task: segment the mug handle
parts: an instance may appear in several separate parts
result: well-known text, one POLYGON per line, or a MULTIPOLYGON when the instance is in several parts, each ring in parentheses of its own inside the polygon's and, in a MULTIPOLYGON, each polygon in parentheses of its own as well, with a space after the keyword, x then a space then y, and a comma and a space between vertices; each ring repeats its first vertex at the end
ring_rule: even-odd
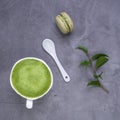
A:
POLYGON ((27 99, 26 102, 26 108, 28 109, 32 109, 33 105, 33 100, 31 100, 27 99))

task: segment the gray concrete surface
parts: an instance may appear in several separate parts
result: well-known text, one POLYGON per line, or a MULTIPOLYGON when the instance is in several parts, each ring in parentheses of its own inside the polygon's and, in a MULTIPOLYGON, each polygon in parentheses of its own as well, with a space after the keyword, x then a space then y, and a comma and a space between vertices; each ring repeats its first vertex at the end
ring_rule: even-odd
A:
POLYGON ((0 120, 120 120, 120 53, 119 55, 120 47, 120 0, 58 0, 0 0, 0 120), (12 89, 10 85, 9 79, 10 71, 14 63, 19 59, 27 56, 31 56, 43 59, 45 61, 46 61, 51 68, 54 76, 54 83, 53 87, 49 93, 44 97, 38 100, 34 101, 34 108, 31 110, 27 110, 25 107, 25 100, 16 94, 12 89), (87 82, 91 75, 79 67, 80 61, 84 59, 85 55, 81 52, 75 49, 78 45, 82 45, 86 46, 90 51, 92 55, 95 52, 104 52, 110 55, 110 60, 103 68, 104 73, 103 77, 105 79, 101 82, 108 88, 111 93, 107 94, 99 88, 92 88, 86 87, 87 82), (71 78, 71 83, 70 81, 67 85, 63 80, 56 65, 50 56, 46 53, 44 51, 41 46, 42 40, 46 38, 51 38, 55 43, 58 56, 61 62, 66 70, 69 74, 71 78), (57 28, 55 24, 55 16, 62 11, 65 11, 69 13, 74 22, 75 27, 73 33, 67 36, 62 35, 57 28))

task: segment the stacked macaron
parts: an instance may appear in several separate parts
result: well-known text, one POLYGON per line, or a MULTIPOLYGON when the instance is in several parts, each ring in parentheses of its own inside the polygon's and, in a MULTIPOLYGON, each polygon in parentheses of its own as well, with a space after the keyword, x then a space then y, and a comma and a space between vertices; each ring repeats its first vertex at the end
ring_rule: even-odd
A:
POLYGON ((58 27, 63 34, 67 34, 73 31, 73 26, 74 28, 73 22, 70 17, 66 12, 64 12, 60 13, 60 14, 56 16, 56 23, 58 27))

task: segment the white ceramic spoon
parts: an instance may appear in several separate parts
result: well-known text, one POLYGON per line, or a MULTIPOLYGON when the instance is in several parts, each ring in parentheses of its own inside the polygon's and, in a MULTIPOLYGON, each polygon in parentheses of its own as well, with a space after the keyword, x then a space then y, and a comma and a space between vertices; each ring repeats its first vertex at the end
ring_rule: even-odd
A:
POLYGON ((64 80, 66 81, 64 82, 69 82, 70 81, 70 77, 69 76, 64 69, 59 60, 56 54, 55 46, 53 41, 49 39, 45 39, 45 41, 44 39, 42 45, 45 51, 52 56, 52 57, 55 61, 62 75, 64 80))

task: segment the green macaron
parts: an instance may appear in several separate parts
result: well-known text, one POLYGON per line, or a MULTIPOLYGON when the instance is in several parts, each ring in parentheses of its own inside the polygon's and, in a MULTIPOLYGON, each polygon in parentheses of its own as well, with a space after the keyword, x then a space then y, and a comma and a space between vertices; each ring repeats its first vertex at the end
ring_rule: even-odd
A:
POLYGON ((74 27, 73 22, 69 15, 65 12, 61 12, 60 14, 56 16, 56 23, 58 27, 63 34, 67 34, 71 32, 72 32, 74 27))

